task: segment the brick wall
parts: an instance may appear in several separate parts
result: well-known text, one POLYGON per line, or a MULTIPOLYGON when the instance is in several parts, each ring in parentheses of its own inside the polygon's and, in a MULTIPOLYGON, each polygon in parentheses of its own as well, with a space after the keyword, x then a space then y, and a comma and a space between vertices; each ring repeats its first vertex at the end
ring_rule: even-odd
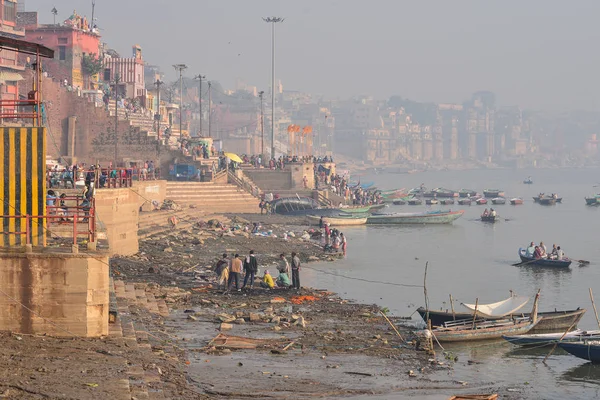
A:
MULTIPOLYGON (((111 117, 104 107, 97 107, 85 97, 78 96, 76 92, 70 92, 57 81, 45 77, 42 84, 42 97, 46 107, 46 126, 48 127, 47 154, 56 159, 63 157, 69 162, 73 160, 90 164, 99 162, 105 165, 114 160, 114 117, 111 117), (68 117, 75 117, 73 152, 68 145, 68 117)), ((118 150, 119 162, 126 160, 154 160, 161 166, 163 171, 168 171, 168 164, 175 156, 166 148, 161 146, 159 155, 156 140, 138 128, 130 125, 129 121, 119 119, 118 128, 118 150)), ((20 86, 21 95, 25 95, 32 87, 32 77, 29 71, 26 78, 20 86)))

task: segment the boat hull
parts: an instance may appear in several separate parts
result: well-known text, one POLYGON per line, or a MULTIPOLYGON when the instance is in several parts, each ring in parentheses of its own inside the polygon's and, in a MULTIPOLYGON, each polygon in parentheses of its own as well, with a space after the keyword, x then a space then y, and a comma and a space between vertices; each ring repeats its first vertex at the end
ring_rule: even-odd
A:
POLYGON ((472 203, 472 200, 465 198, 458 200, 458 204, 461 205, 469 205, 469 207, 472 203))
POLYGON ((545 259, 545 258, 536 259, 532 257, 525 256, 525 252, 523 249, 519 249, 519 255, 522 263, 529 263, 526 265, 533 265, 546 267, 561 268, 567 268, 571 265, 572 261, 570 259, 558 260, 545 259))
POLYGON ((497 339, 502 338, 502 336, 509 335, 517 335, 529 332, 536 324, 529 321, 525 321, 523 322, 517 322, 511 325, 507 322, 510 325, 502 324, 498 326, 482 327, 475 329, 459 329, 455 330, 451 329, 446 329, 434 330, 433 332, 438 342, 458 342, 497 339))
POLYGON ((578 342, 584 340, 600 340, 600 331, 592 331, 588 332, 577 329, 566 334, 563 332, 558 332, 550 334, 529 334, 510 336, 503 336, 504 339, 512 344, 521 346, 542 345, 547 345, 556 343, 560 341, 565 342, 578 342))
POLYGON ((462 216, 464 211, 460 211, 441 213, 431 213, 425 214, 421 213, 409 214, 399 214, 379 215, 375 215, 367 218, 367 224, 378 225, 409 224, 447 224, 451 223, 462 216))
MULTIPOLYGON (((367 217, 323 217, 323 221, 332 225, 333 226, 347 226, 364 225, 367 221, 367 217)), ((307 215, 307 218, 312 225, 318 225, 321 217, 312 215, 307 215)))
POLYGON ((593 198, 585 198, 586 204, 587 205, 595 206, 600 205, 600 198, 596 197, 591 197, 593 198))
POLYGON ((533 199, 535 203, 539 203, 543 200, 545 200, 550 199, 555 200, 556 203, 560 203, 562 202, 562 198, 559 198, 553 199, 550 197, 544 197, 540 198, 538 195, 537 197, 533 197, 533 199))
POLYGON ((473 190, 463 189, 461 189, 458 193, 459 197, 464 198, 466 198, 470 196, 472 197, 477 195, 477 192, 473 190))
POLYGON ((565 343, 561 342, 557 345, 569 353, 575 356, 592 362, 593 363, 600 363, 600 345, 587 343, 565 343))
POLYGON ((446 199, 440 200, 440 204, 445 205, 451 205, 455 203, 454 199, 453 198, 450 198, 446 199))
MULTIPOLYGON (((551 332, 563 332, 571 326, 576 327, 586 311, 585 309, 579 309, 575 310, 571 310, 547 312, 538 312, 538 323, 530 333, 551 332)), ((446 323, 458 320, 465 320, 473 318, 473 314, 461 312, 453 314, 447 311, 441 311, 429 310, 429 318, 432 322, 432 326, 442 326, 446 323)), ((416 310, 425 321, 427 311, 424 307, 420 307, 416 310)), ((521 317, 528 317, 530 313, 520 313, 514 315, 521 317)), ((481 317, 475 321, 483 320, 481 317)))
POLYGON ((505 194, 504 191, 495 189, 484 189, 483 193, 484 197, 492 198, 499 197, 504 197, 505 194))
POLYGON ((504 205, 506 203, 506 199, 501 197, 497 198, 494 198, 491 200, 494 205, 504 205))
POLYGON ((482 216, 480 217, 482 222, 494 223, 498 221, 499 219, 500 218, 496 215, 497 216, 482 216))
POLYGON ((514 198, 510 200, 510 204, 513 205, 522 205, 524 203, 523 199, 519 198, 514 198))

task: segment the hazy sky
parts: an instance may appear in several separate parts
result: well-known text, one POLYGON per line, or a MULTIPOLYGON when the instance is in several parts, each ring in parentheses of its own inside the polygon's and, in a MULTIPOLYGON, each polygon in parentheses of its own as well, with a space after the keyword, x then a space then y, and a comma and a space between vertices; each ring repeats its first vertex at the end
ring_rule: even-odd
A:
MULTIPOLYGON (((201 73, 231 88, 237 77, 266 91, 270 80, 271 30, 260 18, 272 15, 286 17, 284 23, 276 25, 276 75, 287 89, 323 94, 329 98, 365 94, 381 98, 394 94, 421 101, 460 102, 478 90, 490 90, 497 93, 498 104, 550 109, 567 108, 599 109, 600 37, 600 0, 438 0, 361 0, 211 0, 96 0, 96 15, 104 41, 122 54, 129 55, 133 44, 141 44, 146 62, 160 65, 169 78, 176 77, 171 64, 187 63, 189 77, 201 73)), ((70 16, 73 10, 90 18, 92 0, 26 0, 26 11, 39 11, 42 24, 52 22, 51 8, 56 6, 61 21, 70 16)))

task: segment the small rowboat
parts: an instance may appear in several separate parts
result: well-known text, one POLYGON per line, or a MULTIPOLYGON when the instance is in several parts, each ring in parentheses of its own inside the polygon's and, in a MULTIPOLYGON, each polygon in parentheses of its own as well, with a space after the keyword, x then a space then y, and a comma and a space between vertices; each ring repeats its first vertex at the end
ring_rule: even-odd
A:
POLYGON ((470 198, 462 198, 458 200, 458 204, 461 205, 471 205, 472 201, 470 198))
POLYGON ((561 203, 563 198, 559 197, 546 196, 542 194, 542 195, 534 197, 533 198, 535 203, 541 203, 541 202, 546 200, 547 199, 551 199, 555 200, 555 203, 561 203))
POLYGON ((455 203, 454 199, 452 198, 448 198, 440 200, 440 204, 445 205, 451 205, 455 203))
POLYGON ((429 205, 435 205, 439 204, 439 201, 437 199, 433 198, 434 199, 426 199, 426 204, 429 205))
POLYGON ((486 198, 480 198, 476 200, 476 204, 480 205, 484 205, 488 202, 486 198))
POLYGON ((524 202, 525 201, 521 198, 514 198, 510 199, 510 204, 513 205, 522 205, 524 202))
POLYGON ((575 356, 592 362, 593 363, 600 363, 600 341, 595 340, 586 341, 577 343, 564 342, 559 342, 558 346, 569 353, 575 356))
POLYGON ((565 334, 560 332, 555 333, 535 334, 528 334, 509 336, 503 336, 504 339, 512 344, 524 346, 535 345, 544 345, 556 343, 560 340, 568 342, 576 342, 584 340, 600 340, 600 330, 590 331, 585 331, 577 329, 565 334))
POLYGON ((482 215, 481 217, 481 221, 485 222, 494 223, 498 221, 499 221, 499 219, 498 215, 493 215, 495 216, 489 215, 482 215))
POLYGON ((529 178, 523 181, 523 184, 533 184, 533 181, 530 176, 529 178))
POLYGON ((503 190, 495 189, 484 189, 483 193, 484 197, 492 198, 497 197, 504 197, 505 194, 503 190))
POLYGON ((473 190, 467 189, 460 189, 458 193, 461 198, 473 197, 477 195, 477 192, 473 190))
POLYGON ((526 255, 526 250, 521 248, 519 250, 519 255, 522 263, 526 263, 528 265, 532 265, 546 267, 567 268, 571 265, 572 261, 567 258, 560 260, 556 260, 545 258, 535 259, 534 257, 530 257, 526 255))
POLYGON ((595 196, 591 197, 585 197, 586 205, 594 206, 596 206, 600 205, 600 194, 596 194, 595 196))
MULTIPOLYGON (((534 330, 526 333, 533 333, 538 332, 542 333, 557 332, 563 332, 573 325, 575 327, 585 313, 587 309, 577 309, 575 310, 553 311, 537 313, 539 321, 534 330)), ((454 314, 448 310, 431 310, 427 311, 424 307, 419 307, 417 311, 424 321, 428 316, 432 323, 432 326, 443 326, 449 322, 463 320, 473 320, 473 312, 455 312, 454 314)), ((527 313, 514 312, 512 316, 527 317, 531 314, 527 313)), ((477 317, 476 322, 483 320, 484 318, 477 317)), ((498 319, 498 317, 487 317, 486 319, 498 319)), ((506 318, 505 315, 499 318, 506 318)))
POLYGON ((422 200, 419 198, 413 198, 408 200, 408 205, 420 205, 422 204, 422 200))
POLYGON ((399 200, 394 200, 393 203, 395 205, 405 205, 407 202, 406 201, 402 199, 397 199, 399 200))
POLYGON ((496 205, 502 205, 506 203, 506 199, 503 197, 496 197, 491 200, 492 203, 496 205))
MULTIPOLYGON (((352 216, 354 215, 344 216, 341 215, 337 216, 329 216, 323 217, 323 221, 332 225, 333 226, 345 226, 364 225, 367 221, 367 217, 361 216, 352 216)), ((311 224, 318 225, 320 221, 321 217, 313 215, 307 215, 307 218, 311 224)))

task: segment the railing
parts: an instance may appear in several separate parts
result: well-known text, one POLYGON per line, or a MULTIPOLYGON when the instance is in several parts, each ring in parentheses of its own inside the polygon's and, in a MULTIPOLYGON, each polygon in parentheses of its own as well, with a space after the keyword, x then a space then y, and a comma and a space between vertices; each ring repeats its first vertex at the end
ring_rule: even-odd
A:
POLYGON ((66 169, 58 170, 46 170, 47 188, 60 188, 62 183, 63 188, 68 188, 66 183, 70 183, 71 188, 75 188, 75 183, 80 181, 83 175, 83 181, 87 181, 87 173, 94 173, 94 188, 113 188, 132 187, 134 181, 139 181, 154 180, 158 179, 160 173, 159 169, 149 171, 143 168, 100 168, 89 170, 77 170, 78 178, 76 179, 73 178, 73 171, 67 171, 66 169))
POLYGON ((25 235, 25 241, 26 245, 31 245, 31 236, 30 232, 31 222, 31 216, 27 215, 23 216, 0 216, 0 219, 14 219, 20 222, 25 217, 26 224, 25 231, 5 232, 3 230, 2 234, 8 236, 12 235, 15 236, 25 235))
POLYGON ((258 198, 261 197, 261 192, 258 186, 252 184, 244 179, 238 178, 232 171, 228 170, 227 171, 228 182, 237 185, 241 189, 247 192, 253 196, 258 198))
POLYGON ((331 200, 327 198, 324 194, 317 190, 318 196, 317 200, 321 206, 331 207, 332 205, 332 204, 331 200))

